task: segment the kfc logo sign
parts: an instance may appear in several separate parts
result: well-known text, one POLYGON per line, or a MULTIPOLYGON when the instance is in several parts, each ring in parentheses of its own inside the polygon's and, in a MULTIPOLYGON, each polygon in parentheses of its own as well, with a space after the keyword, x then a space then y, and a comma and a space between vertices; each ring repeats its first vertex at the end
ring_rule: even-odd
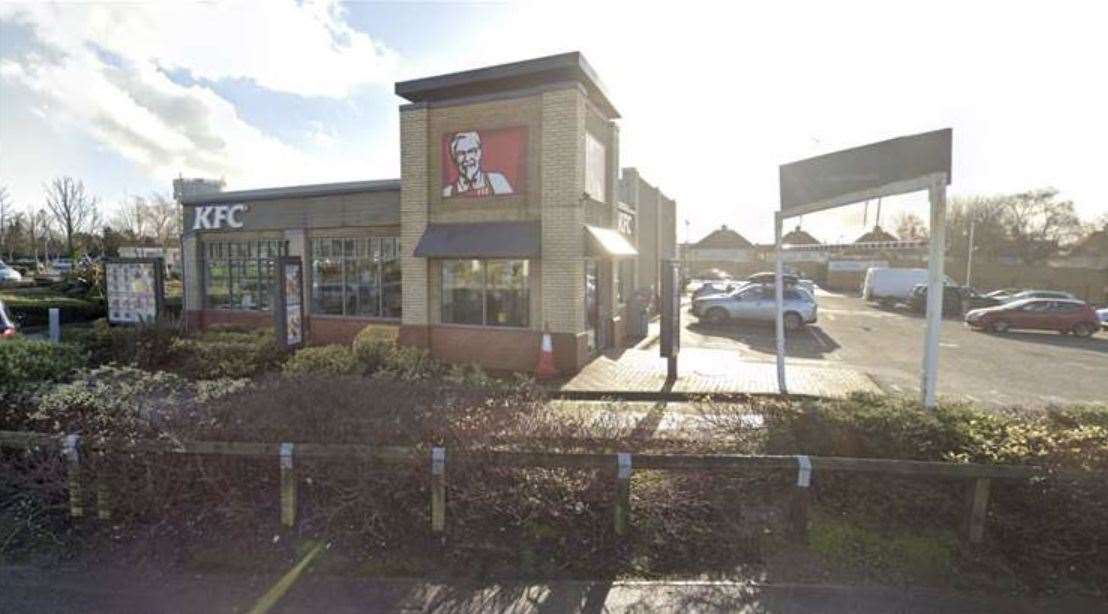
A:
POLYGON ((194 224, 192 230, 220 229, 226 226, 232 228, 242 228, 244 224, 241 219, 240 214, 248 209, 243 203, 233 205, 224 205, 202 206, 196 208, 194 224))

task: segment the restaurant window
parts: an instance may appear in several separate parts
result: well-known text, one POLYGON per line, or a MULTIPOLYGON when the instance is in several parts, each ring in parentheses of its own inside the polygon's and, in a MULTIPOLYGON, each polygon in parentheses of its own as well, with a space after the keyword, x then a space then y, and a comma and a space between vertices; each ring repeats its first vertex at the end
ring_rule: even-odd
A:
POLYGON ((271 309, 275 259, 288 253, 288 243, 283 240, 255 240, 251 241, 206 241, 202 243, 200 251, 204 285, 205 307, 209 309, 252 310, 267 310, 271 309))
POLYGON ((399 255, 399 240, 394 237, 364 237, 360 238, 319 238, 311 240, 311 310, 314 314, 396 318, 401 317, 401 279, 399 255))
POLYGON ((444 323, 496 326, 527 327, 529 323, 529 262, 525 260, 443 260, 442 265, 442 319, 444 323))

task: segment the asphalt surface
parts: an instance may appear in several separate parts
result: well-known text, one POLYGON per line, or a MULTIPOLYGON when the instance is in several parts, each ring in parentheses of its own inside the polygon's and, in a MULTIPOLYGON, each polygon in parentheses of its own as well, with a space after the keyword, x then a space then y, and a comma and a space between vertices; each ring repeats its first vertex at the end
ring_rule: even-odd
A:
MULTIPOLYGON (((1002 335, 974 331, 963 324, 960 318, 947 318, 941 325, 938 386, 940 398, 964 398, 995 406, 1020 406, 1039 407, 1053 403, 1108 402, 1108 332, 1103 331, 1087 339, 1045 331, 1010 332, 1002 335)), ((849 367, 867 374, 885 391, 918 395, 925 329, 925 318, 904 308, 884 309, 869 305, 860 298, 818 291, 819 322, 787 337, 788 364, 849 367)), ((772 324, 732 323, 718 329, 703 324, 686 312, 683 317, 682 348, 695 347, 733 350, 742 361, 774 362, 776 354, 772 324)))
MULTIPOLYGON (((510 612, 516 614, 630 612, 642 613, 715 612, 777 614, 898 612, 903 614, 952 613, 1102 612, 1101 606, 1086 599, 1067 599, 1045 602, 921 589, 738 582, 533 581, 511 582, 329 576, 309 573, 301 579, 268 611, 275 613, 357 612, 362 613, 409 612, 463 613, 510 612)), ((258 575, 223 575, 109 570, 78 570, 0 567, 0 611, 14 614, 26 612, 85 613, 105 612, 136 613, 249 612, 277 577, 258 575)))

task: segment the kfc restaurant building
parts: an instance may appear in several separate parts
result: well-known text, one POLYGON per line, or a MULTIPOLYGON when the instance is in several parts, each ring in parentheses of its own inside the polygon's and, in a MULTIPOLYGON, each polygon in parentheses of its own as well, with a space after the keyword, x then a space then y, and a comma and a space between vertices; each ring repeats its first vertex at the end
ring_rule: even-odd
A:
POLYGON ((400 343, 428 348, 434 357, 449 362, 477 363, 491 370, 531 372, 537 363, 543 330, 551 332, 556 365, 564 374, 576 371, 601 349, 624 344, 629 288, 636 288, 633 269, 619 263, 638 254, 616 199, 619 187, 619 116, 589 64, 578 52, 398 83, 395 92, 410 103, 400 106, 401 178, 226 192, 221 183, 198 179, 175 180, 175 194, 184 207, 183 261, 186 319, 190 327, 202 328, 218 324, 272 326, 274 259, 285 254, 303 258, 306 338, 312 343, 347 342, 367 324, 394 329, 400 343))

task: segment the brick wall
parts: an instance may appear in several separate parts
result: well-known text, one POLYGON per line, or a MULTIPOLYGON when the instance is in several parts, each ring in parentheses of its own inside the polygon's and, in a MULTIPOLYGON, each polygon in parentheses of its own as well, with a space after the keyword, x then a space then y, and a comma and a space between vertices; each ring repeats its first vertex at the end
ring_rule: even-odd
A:
POLYGON ((548 324, 552 332, 575 334, 585 330, 583 210, 580 197, 584 192, 585 99, 580 90, 575 88, 542 93, 541 211, 542 221, 542 256, 543 262, 542 289, 543 323, 548 324))
POLYGON ((464 364, 477 363, 487 370, 529 373, 534 371, 539 357, 541 334, 535 330, 486 327, 441 325, 429 327, 429 344, 432 355, 439 360, 449 363, 464 364))

